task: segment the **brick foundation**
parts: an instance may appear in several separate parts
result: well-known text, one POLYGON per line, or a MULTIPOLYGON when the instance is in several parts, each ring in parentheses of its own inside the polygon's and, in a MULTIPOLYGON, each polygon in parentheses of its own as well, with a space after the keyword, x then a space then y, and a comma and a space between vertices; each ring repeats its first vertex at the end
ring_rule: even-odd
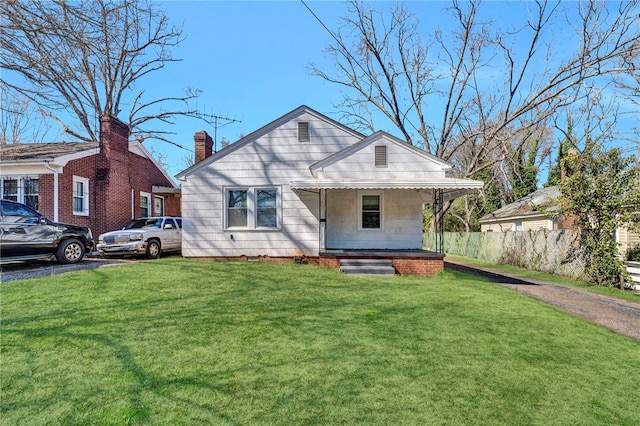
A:
MULTIPOLYGON (((426 276, 434 276, 443 271, 444 267, 444 256, 432 256, 430 257, 382 257, 391 260, 397 274, 404 275, 428 277, 426 276)), ((355 259, 360 258, 353 256, 321 256, 319 259, 320 266, 331 268, 340 268, 340 259, 355 259)))

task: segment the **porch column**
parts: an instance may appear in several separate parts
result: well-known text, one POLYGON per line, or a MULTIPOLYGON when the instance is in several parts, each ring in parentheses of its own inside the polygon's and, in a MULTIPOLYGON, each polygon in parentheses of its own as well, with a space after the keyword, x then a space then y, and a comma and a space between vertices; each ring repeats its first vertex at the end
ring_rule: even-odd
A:
POLYGON ((324 251, 326 248, 326 207, 327 189, 319 189, 319 210, 318 214, 319 216, 319 251, 324 251))

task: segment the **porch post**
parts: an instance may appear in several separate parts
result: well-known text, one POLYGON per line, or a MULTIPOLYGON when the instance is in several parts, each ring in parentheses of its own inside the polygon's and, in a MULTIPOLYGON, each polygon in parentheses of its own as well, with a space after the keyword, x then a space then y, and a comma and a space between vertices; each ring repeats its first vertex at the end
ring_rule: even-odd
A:
POLYGON ((444 202, 443 191, 442 189, 434 189, 434 194, 433 211, 435 223, 435 248, 437 253, 444 254, 444 221, 443 206, 444 202))
POLYGON ((326 248, 326 200, 327 194, 326 189, 320 189, 319 192, 319 245, 319 249, 322 253, 326 248))

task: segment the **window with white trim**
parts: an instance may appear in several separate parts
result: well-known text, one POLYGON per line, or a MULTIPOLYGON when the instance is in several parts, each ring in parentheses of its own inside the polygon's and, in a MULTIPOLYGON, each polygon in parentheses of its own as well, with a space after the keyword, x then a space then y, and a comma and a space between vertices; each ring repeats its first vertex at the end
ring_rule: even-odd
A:
POLYGON ((151 194, 142 192, 140 192, 140 213, 139 217, 143 218, 144 217, 150 217, 151 215, 151 194))
POLYGON ((16 177, 12 178, 6 178, 0 179, 0 198, 8 200, 17 201, 27 205, 32 208, 38 210, 39 190, 39 181, 37 177, 16 177))
POLYGON ((359 193, 359 209, 360 213, 359 222, 359 229, 364 230, 378 230, 382 229, 382 223, 383 199, 381 193, 359 193))
POLYGON ((272 187, 254 187, 249 188, 227 188, 225 192, 225 210, 226 228, 257 229, 278 229, 280 225, 280 214, 281 216, 279 189, 272 187))
POLYGON ((89 216, 89 179, 77 176, 73 176, 73 215, 89 216))

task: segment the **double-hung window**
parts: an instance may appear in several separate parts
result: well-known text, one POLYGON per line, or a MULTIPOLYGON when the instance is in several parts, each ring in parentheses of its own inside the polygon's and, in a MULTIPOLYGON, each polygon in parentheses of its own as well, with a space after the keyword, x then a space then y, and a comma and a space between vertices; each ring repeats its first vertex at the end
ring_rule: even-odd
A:
POLYGON ((268 187, 266 188, 260 187, 254 188, 229 188, 225 190, 226 220, 226 228, 263 229, 277 229, 280 225, 280 211, 279 207, 280 201, 279 192, 278 188, 268 187))
POLYGON ((359 207, 360 213, 359 224, 359 228, 363 230, 378 230, 382 229, 382 195, 379 193, 366 193, 364 194, 359 194, 359 207))
POLYGON ((73 214, 85 216, 89 215, 89 179, 75 176, 73 178, 73 214))

